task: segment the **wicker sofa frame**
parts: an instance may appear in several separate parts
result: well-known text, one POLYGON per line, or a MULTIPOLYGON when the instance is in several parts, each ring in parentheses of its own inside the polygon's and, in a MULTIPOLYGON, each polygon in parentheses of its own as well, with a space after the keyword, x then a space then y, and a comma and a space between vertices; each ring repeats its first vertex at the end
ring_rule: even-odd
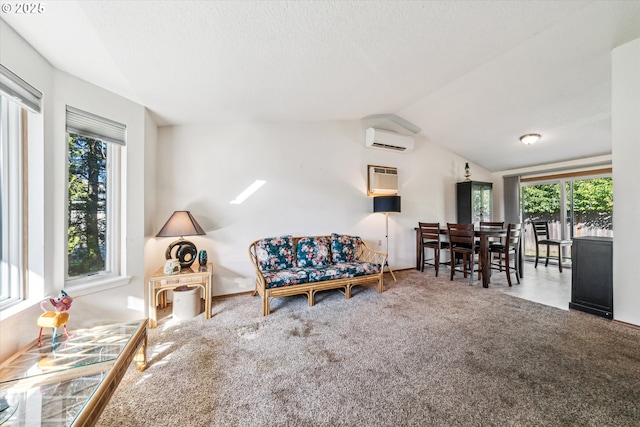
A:
MULTIPOLYGON (((377 283, 378 293, 382 293, 384 289, 383 275, 387 257, 387 253, 372 250, 362 240, 356 253, 356 260, 381 265, 380 273, 345 278, 341 278, 309 283, 303 283, 280 287, 267 288, 265 277, 259 267, 256 251, 259 239, 250 244, 248 252, 256 274, 256 286, 251 295, 259 294, 262 300, 262 316, 270 315, 270 298, 282 297, 303 294, 307 296, 309 307, 314 306, 314 297, 316 292, 324 290, 339 289, 348 300, 351 296, 351 290, 353 286, 377 283)), ((304 237, 318 238, 323 237, 330 239, 332 236, 302 236, 292 238, 293 248, 297 247, 298 241, 304 237)), ((293 260, 295 265, 297 260, 293 260)), ((294 249, 294 257, 296 256, 294 249)))

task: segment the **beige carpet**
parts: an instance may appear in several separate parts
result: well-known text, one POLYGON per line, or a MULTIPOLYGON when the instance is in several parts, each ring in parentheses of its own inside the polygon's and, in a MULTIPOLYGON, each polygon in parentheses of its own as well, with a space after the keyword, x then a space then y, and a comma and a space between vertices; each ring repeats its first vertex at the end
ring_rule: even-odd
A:
POLYGON ((169 315, 149 335, 149 368, 140 373, 131 366, 102 415, 98 426, 531 426, 640 426, 640 330, 584 313, 556 309, 506 295, 494 289, 468 285, 462 277, 451 283, 446 276, 436 279, 431 271, 399 271, 397 283, 386 279, 386 291, 379 295, 373 287, 358 287, 349 301, 336 290, 318 294, 315 307, 308 307, 304 296, 272 299, 272 315, 261 317, 259 297, 243 296, 215 300, 212 319, 206 321, 203 315, 182 323, 174 323, 169 315))

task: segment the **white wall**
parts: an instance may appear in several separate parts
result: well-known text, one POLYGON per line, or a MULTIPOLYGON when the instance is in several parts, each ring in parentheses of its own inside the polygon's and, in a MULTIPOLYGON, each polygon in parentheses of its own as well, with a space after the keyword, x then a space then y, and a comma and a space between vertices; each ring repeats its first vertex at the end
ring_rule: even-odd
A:
POLYGON ((70 330, 84 326, 130 319, 144 318, 144 296, 145 178, 154 175, 144 171, 151 166, 145 163, 145 132, 155 126, 143 107, 65 73, 58 71, 49 64, 4 22, 0 19, 0 61, 11 70, 43 92, 44 109, 39 118, 41 138, 33 151, 43 153, 30 159, 30 167, 29 244, 30 292, 25 302, 0 313, 0 334, 2 341, 0 360, 4 359, 37 337, 39 331, 35 321, 41 313, 39 302, 45 297, 55 295, 64 287, 64 262, 66 243, 65 228, 66 158, 65 108, 68 104, 120 122, 127 125, 127 146, 124 164, 127 185, 124 190, 126 211, 122 218, 126 236, 124 257, 125 273, 131 277, 129 284, 99 292, 76 295, 71 311, 70 330))
POLYGON ((638 187, 637 169, 640 159, 640 38, 613 50, 612 87, 612 109, 613 173, 615 206, 613 216, 615 235, 613 248, 614 252, 613 273, 614 277, 614 319, 640 326, 640 290, 637 266, 636 251, 640 237, 640 231, 636 227, 640 214, 640 191, 638 187))
MULTIPOLYGON (((366 187, 367 164, 397 167, 399 174, 399 193, 402 197, 402 212, 389 215, 390 265, 395 269, 415 267, 415 228, 419 221, 455 222, 455 183, 463 180, 465 160, 419 137, 413 152, 399 153, 364 148, 364 125, 358 121, 339 122, 165 127, 159 129, 158 148, 156 233, 174 210, 190 210, 208 234, 189 238, 201 249, 206 249, 214 266, 213 295, 237 293, 252 290, 254 286, 254 274, 246 251, 253 240, 276 235, 324 235, 334 232, 358 235, 375 249, 385 250, 385 215, 372 213, 372 198, 367 196, 366 187), (243 204, 231 206, 230 201, 257 179, 265 180, 266 184, 243 204)), ((164 251, 172 238, 152 238, 147 246, 146 260, 157 268, 162 265, 164 251)), ((492 175, 471 163, 472 179, 491 181, 492 175)))
MULTIPOLYGON (((158 129, 149 110, 145 111, 145 141, 144 164, 144 225, 145 247, 144 268, 145 284, 157 266, 148 260, 146 247, 149 246, 150 236, 154 236, 159 228, 156 224, 156 193, 156 167, 157 157, 156 159, 157 145, 158 129)), ((145 288, 145 301, 147 301, 148 295, 146 285, 145 288)), ((148 304, 145 303, 145 316, 148 316, 147 309, 148 304)))

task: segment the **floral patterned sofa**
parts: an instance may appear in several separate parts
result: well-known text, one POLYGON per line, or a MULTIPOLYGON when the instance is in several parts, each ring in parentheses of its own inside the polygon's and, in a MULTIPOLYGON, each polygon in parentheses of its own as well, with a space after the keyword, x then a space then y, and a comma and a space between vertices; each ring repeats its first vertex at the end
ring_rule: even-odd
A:
POLYGON ((256 274, 256 288, 252 295, 259 294, 262 299, 262 314, 266 316, 270 313, 269 298, 306 294, 310 306, 314 306, 314 296, 317 291, 332 289, 342 289, 347 299, 351 297, 351 288, 355 285, 377 282, 379 294, 383 292, 383 269, 387 255, 369 248, 360 237, 341 235, 334 233, 329 236, 294 237, 290 235, 260 239, 249 245, 249 255, 256 274))

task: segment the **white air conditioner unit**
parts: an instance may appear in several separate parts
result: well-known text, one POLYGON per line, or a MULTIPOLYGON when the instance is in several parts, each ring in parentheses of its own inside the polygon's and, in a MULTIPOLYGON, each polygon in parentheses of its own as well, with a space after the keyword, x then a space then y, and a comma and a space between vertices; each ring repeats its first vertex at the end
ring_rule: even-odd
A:
POLYGON ((369 189, 370 195, 395 195, 398 191, 398 173, 397 168, 370 166, 369 173, 369 189))
POLYGON ((402 152, 414 149, 414 139, 413 137, 392 132, 373 128, 367 128, 366 131, 365 146, 369 148, 374 148, 395 151, 402 152))

